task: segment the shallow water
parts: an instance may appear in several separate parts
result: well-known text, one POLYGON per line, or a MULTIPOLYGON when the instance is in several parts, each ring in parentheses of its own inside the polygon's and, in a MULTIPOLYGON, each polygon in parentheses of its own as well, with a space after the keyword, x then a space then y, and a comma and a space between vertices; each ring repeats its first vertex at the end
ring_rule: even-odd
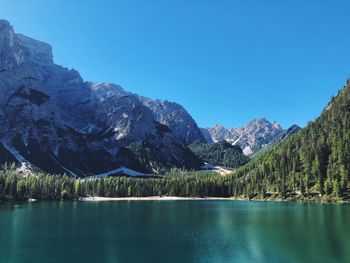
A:
POLYGON ((134 201, 102 202, 42 202, 0 205, 0 262, 145 262, 328 262, 350 262, 350 205, 302 203, 231 201, 204 201, 134 201))

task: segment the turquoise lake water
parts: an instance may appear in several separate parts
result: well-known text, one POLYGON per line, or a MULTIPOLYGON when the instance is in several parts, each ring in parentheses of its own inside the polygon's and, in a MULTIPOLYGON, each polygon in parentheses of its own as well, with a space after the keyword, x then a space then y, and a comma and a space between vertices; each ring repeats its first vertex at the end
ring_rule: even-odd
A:
POLYGON ((232 201, 204 201, 134 201, 102 202, 42 202, 0 205, 0 262, 12 263, 17 262, 131 262, 307 262, 350 262, 350 205, 301 203, 232 201))

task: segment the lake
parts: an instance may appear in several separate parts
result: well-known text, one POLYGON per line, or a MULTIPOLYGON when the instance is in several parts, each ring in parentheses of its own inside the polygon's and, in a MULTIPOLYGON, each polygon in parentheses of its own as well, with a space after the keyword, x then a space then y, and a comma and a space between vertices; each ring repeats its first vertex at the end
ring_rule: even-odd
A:
POLYGON ((303 203, 199 200, 201 201, 128 201, 94 202, 41 202, 0 205, 0 262, 12 263, 17 262, 134 262, 304 262, 350 262, 350 205, 303 203))

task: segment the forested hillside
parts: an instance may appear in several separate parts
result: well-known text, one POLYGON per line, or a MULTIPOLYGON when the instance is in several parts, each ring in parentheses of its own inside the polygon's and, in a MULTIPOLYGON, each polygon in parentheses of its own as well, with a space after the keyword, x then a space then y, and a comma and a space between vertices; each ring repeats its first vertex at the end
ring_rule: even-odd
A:
POLYGON ((224 141, 216 143, 195 143, 189 146, 189 147, 193 153, 201 158, 204 162, 211 163, 228 167, 232 168, 236 168, 241 166, 245 164, 250 160, 249 157, 245 156, 241 148, 237 145, 232 145, 231 143, 224 141))
POLYGON ((235 172, 235 195, 263 195, 268 192, 275 193, 285 196, 296 194, 303 195, 319 195, 340 198, 347 198, 349 193, 350 161, 350 82, 348 81, 346 86, 340 91, 336 97, 333 97, 320 116, 316 121, 310 123, 298 133, 272 150, 263 154, 256 159, 235 172))

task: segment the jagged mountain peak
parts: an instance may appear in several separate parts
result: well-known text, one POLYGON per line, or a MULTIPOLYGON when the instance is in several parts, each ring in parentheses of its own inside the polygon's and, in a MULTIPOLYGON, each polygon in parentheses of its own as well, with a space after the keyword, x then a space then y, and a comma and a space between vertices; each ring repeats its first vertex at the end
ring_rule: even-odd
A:
POLYGON ((269 121, 264 117, 259 117, 261 118, 256 118, 252 119, 249 123, 248 121, 248 124, 260 122, 258 123, 270 123, 270 121, 269 121))
POLYGON ((211 137, 211 141, 207 139, 208 142, 214 141, 215 142, 225 140, 235 145, 239 145, 243 150, 246 155, 250 155, 257 151, 263 147, 267 144, 280 133, 284 130, 280 126, 276 121, 272 123, 265 118, 257 118, 252 120, 242 127, 236 128, 226 128, 221 125, 217 125, 212 128, 204 129, 208 132, 204 132, 205 137, 208 138, 209 133, 211 137))
POLYGON ((220 129, 224 129, 225 127, 221 124, 215 124, 213 128, 220 129))
POLYGON ((97 83, 90 82, 91 88, 95 93, 100 101, 102 102, 111 97, 116 96, 118 97, 128 95, 132 94, 128 92, 127 92, 120 86, 116 84, 108 82, 95 82, 97 83))
POLYGON ((271 125, 278 129, 282 129, 280 125, 277 121, 274 121, 272 122, 268 120, 264 117, 260 117, 262 118, 256 118, 252 120, 242 127, 248 127, 252 125, 271 125))

